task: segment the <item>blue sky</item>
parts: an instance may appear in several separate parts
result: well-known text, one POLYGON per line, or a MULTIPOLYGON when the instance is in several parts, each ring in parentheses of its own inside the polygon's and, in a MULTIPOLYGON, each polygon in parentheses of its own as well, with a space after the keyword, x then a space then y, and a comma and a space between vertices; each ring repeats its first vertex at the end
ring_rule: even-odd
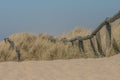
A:
POLYGON ((94 28, 98 26, 105 18, 113 15, 120 10, 120 0, 0 0, 0 39, 2 39, 13 33, 22 32, 27 32, 40 33, 44 32, 49 34, 53 34, 54 35, 69 31, 70 31, 76 27, 94 28))

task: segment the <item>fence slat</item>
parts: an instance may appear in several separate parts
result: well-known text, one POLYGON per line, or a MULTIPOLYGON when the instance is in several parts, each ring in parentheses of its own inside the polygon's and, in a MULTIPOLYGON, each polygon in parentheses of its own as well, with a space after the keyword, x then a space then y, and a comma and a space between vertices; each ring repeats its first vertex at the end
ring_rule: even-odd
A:
POLYGON ((84 47, 83 41, 78 40, 80 41, 78 43, 80 44, 78 44, 80 51, 80 52, 84 53, 85 52, 84 47))
POLYGON ((101 39, 100 32, 97 32, 96 37, 97 45, 99 54, 103 56, 104 56, 102 48, 101 39))
POLYGON ((93 51, 96 56, 98 56, 95 46, 95 44, 93 38, 91 38, 90 41, 91 46, 93 51))
POLYGON ((111 49, 111 27, 110 23, 106 23, 106 54, 104 55, 109 56, 111 49))

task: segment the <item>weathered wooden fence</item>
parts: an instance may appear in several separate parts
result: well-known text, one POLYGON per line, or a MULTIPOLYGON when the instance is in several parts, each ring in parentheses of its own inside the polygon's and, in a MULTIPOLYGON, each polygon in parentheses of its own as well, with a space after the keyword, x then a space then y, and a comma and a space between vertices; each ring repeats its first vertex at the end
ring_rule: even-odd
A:
MULTIPOLYGON (((84 53, 85 52, 84 45, 84 40, 89 40, 91 45, 91 47, 93 50, 95 55, 98 55, 97 51, 98 51, 100 55, 104 56, 108 56, 110 52, 111 48, 111 27, 110 23, 111 23, 120 18, 120 11, 112 17, 110 18, 106 18, 93 32, 89 35, 83 37, 79 36, 69 39, 64 38, 64 39, 61 40, 65 43, 67 42, 71 42, 73 47, 74 45, 74 41, 78 40, 78 46, 81 52, 84 53), (105 55, 103 52, 101 42, 101 38, 100 31, 105 25, 106 29, 106 50, 105 55), (95 37, 96 39, 97 45, 98 49, 97 47, 98 50, 96 50, 94 40, 93 38, 95 37)), ((10 46, 14 49, 15 49, 17 56, 17 60, 20 61, 20 49, 19 48, 15 46, 14 42, 9 38, 5 38, 5 40, 4 38, 5 42, 9 42, 10 46)), ((53 42, 56 42, 56 39, 52 38, 49 39, 53 42)))
POLYGON ((84 52, 85 51, 84 46, 84 40, 89 40, 92 48, 94 52, 95 55, 99 55, 97 53, 96 47, 95 49, 94 38, 93 40, 94 36, 96 38, 97 46, 99 48, 97 48, 100 55, 105 56, 109 56, 111 49, 111 24, 109 24, 115 21, 120 18, 120 11, 112 17, 110 18, 106 18, 93 32, 89 35, 83 37, 79 36, 69 39, 66 39, 66 38, 62 40, 64 43, 69 42, 73 43, 71 44, 74 45, 74 41, 78 40, 78 46, 81 52, 84 52), (101 42, 101 38, 100 31, 105 25, 106 29, 106 48, 105 55, 103 52, 101 42))

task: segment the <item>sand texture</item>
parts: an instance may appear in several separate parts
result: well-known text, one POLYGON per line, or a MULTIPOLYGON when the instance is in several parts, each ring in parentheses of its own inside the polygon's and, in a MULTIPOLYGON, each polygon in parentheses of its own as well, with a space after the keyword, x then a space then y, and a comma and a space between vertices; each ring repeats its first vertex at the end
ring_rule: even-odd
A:
POLYGON ((116 55, 112 57, 108 58, 88 59, 79 59, 63 60, 45 61, 28 61, 18 62, 1 62, 0 65, 0 80, 120 80, 120 54, 116 55))

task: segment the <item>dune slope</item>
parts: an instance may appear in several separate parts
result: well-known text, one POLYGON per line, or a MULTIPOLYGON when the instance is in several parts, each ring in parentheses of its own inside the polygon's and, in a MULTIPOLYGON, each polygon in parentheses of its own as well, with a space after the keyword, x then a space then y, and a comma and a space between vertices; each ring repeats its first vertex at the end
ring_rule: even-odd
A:
POLYGON ((114 56, 112 57, 106 58, 90 59, 92 58, 86 59, 79 59, 63 60, 45 61, 33 61, 15 62, 1 62, 0 65, 0 80, 120 80, 120 54, 114 56))

